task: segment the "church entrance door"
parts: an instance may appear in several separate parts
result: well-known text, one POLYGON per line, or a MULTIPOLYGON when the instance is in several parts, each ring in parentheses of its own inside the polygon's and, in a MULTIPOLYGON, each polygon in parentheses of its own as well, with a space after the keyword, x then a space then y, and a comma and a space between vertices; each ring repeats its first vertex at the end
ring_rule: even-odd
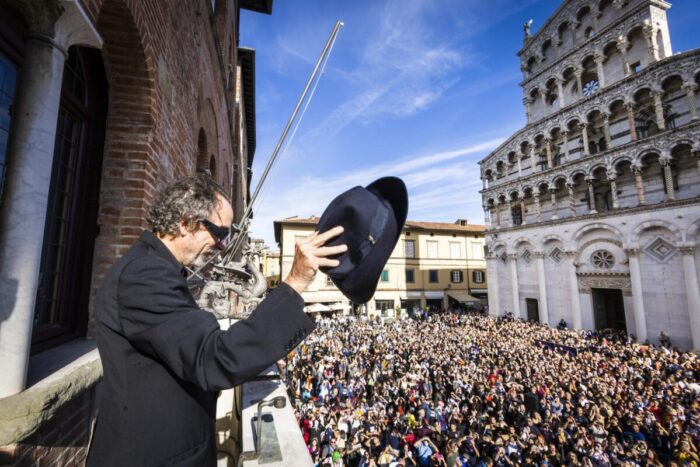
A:
POLYGON ((622 290, 618 289, 591 288, 592 293, 595 325, 595 329, 613 329, 625 331, 627 330, 625 317, 622 290))

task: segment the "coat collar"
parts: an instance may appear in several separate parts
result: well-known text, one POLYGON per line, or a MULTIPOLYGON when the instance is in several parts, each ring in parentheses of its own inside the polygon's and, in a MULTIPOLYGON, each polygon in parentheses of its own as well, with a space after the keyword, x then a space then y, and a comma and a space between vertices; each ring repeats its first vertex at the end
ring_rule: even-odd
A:
POLYGON ((186 276, 186 269, 175 257, 172 253, 159 238, 150 231, 144 230, 138 240, 138 241, 142 242, 151 247, 155 251, 157 255, 171 262, 175 268, 179 271, 181 275, 186 276))

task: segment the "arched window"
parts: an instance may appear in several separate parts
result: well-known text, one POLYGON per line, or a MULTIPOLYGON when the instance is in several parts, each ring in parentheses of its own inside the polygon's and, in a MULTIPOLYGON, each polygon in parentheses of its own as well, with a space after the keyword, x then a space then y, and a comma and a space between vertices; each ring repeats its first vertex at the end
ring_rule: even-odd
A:
POLYGON ((105 125, 107 86, 99 50, 71 47, 65 62, 45 226, 32 336, 32 352, 37 352, 83 332, 86 326, 91 273, 94 244, 97 233, 97 200, 99 192, 105 125))

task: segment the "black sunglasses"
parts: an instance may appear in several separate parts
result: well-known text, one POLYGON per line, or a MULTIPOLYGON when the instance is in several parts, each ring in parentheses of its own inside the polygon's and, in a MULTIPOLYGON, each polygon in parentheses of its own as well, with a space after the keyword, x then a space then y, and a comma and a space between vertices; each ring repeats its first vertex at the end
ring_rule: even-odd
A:
POLYGON ((219 226, 205 219, 199 221, 213 237, 216 243, 215 244, 217 249, 224 250, 229 242, 230 238, 230 229, 227 227, 219 226))

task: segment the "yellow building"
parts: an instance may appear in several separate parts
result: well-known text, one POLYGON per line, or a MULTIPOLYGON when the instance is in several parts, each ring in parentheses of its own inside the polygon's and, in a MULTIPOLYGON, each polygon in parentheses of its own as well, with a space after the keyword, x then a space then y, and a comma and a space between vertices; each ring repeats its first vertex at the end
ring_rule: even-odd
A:
POLYGON ((267 280, 268 288, 272 289, 278 285, 281 279, 280 274, 280 258, 281 256, 280 251, 270 251, 266 249, 263 253, 262 270, 267 280))
MULTIPOLYGON (((372 316, 395 317, 399 313, 432 307, 445 308, 456 305, 481 307, 487 303, 486 264, 484 254, 484 225, 469 225, 465 219, 452 223, 407 221, 397 244, 381 275, 374 297, 364 306, 351 303, 340 292, 326 275, 319 273, 314 281, 302 296, 311 311, 334 311, 353 312, 372 316)), ((284 278, 292 266, 295 241, 308 235, 314 230, 319 219, 315 217, 307 218, 292 217, 274 222, 275 238, 280 247, 280 275, 284 278)))

